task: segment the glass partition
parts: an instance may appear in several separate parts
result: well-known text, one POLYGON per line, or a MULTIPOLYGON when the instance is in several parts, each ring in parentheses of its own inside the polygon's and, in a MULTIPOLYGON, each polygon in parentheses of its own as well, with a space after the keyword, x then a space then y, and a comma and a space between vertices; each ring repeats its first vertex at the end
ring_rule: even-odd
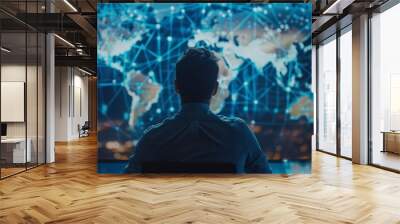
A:
POLYGON ((336 131, 337 133, 336 124, 336 79, 337 75, 336 70, 336 37, 334 36, 325 43, 319 45, 318 52, 318 125, 318 149, 324 151, 331 153, 336 153, 336 131))
POLYGON ((37 77, 37 123, 37 161, 39 165, 45 163, 46 155, 45 146, 46 148, 45 141, 45 101, 46 97, 45 95, 46 91, 45 90, 46 86, 45 81, 46 81, 45 76, 45 69, 46 61, 45 63, 46 58, 45 45, 46 43, 45 34, 41 33, 38 33, 38 63, 37 68, 38 72, 37 77))
POLYGON ((26 61, 27 61, 26 32, 11 32, 7 33, 3 32, 1 35, 1 45, 3 50, 1 52, 1 104, 0 108, 1 112, 2 133, 1 146, 1 159, 2 163, 1 170, 2 178, 26 170, 26 163, 31 161, 30 141, 27 145, 26 107, 27 71, 26 61))
MULTIPOLYGON (((0 87, 1 92, 0 103, 1 138, 0 151, 0 179, 4 178, 37 166, 37 165, 45 163, 45 70, 44 68, 46 55, 45 50, 45 35, 29 25, 13 17, 13 14, 7 14, 0 12, 0 79, 1 84, 0 87)), ((25 12, 32 13, 39 13, 43 12, 44 1, 0 1, 0 7, 6 7, 14 9, 16 13, 23 16, 25 12)))
POLYGON ((30 160, 27 164, 28 168, 36 166, 38 162, 38 137, 37 139, 38 131, 38 106, 38 69, 38 34, 35 32, 28 32, 27 35, 27 47, 28 57, 27 66, 27 96, 26 100, 27 108, 26 106, 27 114, 27 140, 28 144, 27 149, 31 151, 30 156, 30 160))
POLYGON ((371 125, 371 138, 372 142, 371 161, 373 164, 395 170, 400 170, 400 102, 399 98, 400 92, 400 64, 398 59, 398 55, 400 51, 400 32, 396 28, 400 19, 400 3, 384 12, 373 16, 371 20, 372 37, 371 60, 372 60, 371 85, 371 109, 370 113, 371 125))
POLYGON ((351 27, 344 31, 340 37, 340 155, 349 158, 353 157, 352 156, 352 32, 351 27))

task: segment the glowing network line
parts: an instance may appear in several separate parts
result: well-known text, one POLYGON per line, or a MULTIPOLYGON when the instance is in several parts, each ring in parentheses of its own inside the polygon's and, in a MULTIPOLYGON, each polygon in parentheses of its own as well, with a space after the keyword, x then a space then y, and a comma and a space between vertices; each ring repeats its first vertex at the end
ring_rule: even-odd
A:
MULTIPOLYGON (((122 80, 115 82, 99 80, 99 88, 114 88, 118 89, 110 99, 101 102, 106 109, 99 111, 109 118, 107 105, 114 103, 120 97, 121 91, 132 91, 137 95, 140 88, 131 88, 131 80, 141 75, 146 77, 150 85, 162 85, 162 92, 158 93, 158 100, 150 106, 149 110, 142 114, 135 126, 135 130, 144 130, 149 124, 156 123, 179 110, 179 101, 173 87, 174 77, 174 65, 192 40, 199 38, 195 45, 210 48, 226 61, 233 78, 226 83, 229 96, 222 100, 223 105, 219 113, 243 117, 252 124, 277 125, 298 118, 288 115, 291 106, 303 97, 312 99, 311 89, 309 83, 311 78, 308 60, 301 61, 299 58, 308 56, 310 49, 303 46, 310 45, 310 27, 306 25, 310 19, 304 11, 303 7, 295 7, 282 5, 244 4, 213 3, 205 4, 125 4, 123 8, 107 4, 101 5, 99 12, 99 27, 104 27, 105 32, 99 34, 99 62, 121 72, 122 80), (113 44, 121 40, 131 44, 113 55, 107 55, 105 49, 113 48, 113 44), (249 55, 251 48, 260 55, 249 55), (268 120, 262 117, 268 113, 268 120), (138 74, 132 78, 132 73, 138 74), (258 43, 258 47, 251 46, 258 43)), ((126 95, 120 102, 126 104, 123 120, 128 120, 132 102, 126 95)), ((313 118, 308 118, 310 123, 313 118)))

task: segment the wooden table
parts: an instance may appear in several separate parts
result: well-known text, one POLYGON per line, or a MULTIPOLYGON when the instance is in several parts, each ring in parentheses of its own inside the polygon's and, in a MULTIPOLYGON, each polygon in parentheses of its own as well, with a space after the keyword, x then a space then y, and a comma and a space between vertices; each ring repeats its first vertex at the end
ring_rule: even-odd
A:
POLYGON ((3 159, 8 163, 20 164, 21 163, 31 162, 31 145, 32 143, 30 138, 24 139, 26 138, 7 138, 5 139, 1 139, 2 151, 2 159, 3 159), (27 145, 27 147, 24 146, 27 145), (27 142, 28 144, 25 143, 27 142))
POLYGON ((383 133, 383 148, 382 152, 390 152, 398 154, 400 154, 400 131, 384 131, 380 133, 383 133))

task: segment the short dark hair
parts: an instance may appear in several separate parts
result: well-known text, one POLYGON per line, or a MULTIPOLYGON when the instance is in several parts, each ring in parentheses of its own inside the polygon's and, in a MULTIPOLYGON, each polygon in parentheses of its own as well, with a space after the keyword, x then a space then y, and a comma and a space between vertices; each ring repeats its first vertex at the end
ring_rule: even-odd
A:
POLYGON ((218 64, 219 58, 211 51, 204 48, 189 48, 176 64, 176 83, 182 100, 190 102, 207 101, 211 99, 218 77, 219 69, 218 64))

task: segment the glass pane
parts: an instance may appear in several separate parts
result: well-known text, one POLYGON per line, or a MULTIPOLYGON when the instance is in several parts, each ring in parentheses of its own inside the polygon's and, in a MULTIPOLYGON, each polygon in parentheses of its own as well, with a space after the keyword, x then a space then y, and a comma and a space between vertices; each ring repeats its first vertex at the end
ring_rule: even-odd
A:
POLYGON ((400 51, 400 45, 398 41, 400 38, 400 32, 392 27, 397 27, 400 20, 400 5, 397 5, 392 8, 380 14, 375 15, 372 19, 372 78, 371 82, 372 88, 371 113, 372 127, 372 163, 393 169, 400 170, 400 113, 399 109, 400 81, 400 64, 398 58, 398 54, 400 51))
POLYGON ((38 67, 38 164, 42 164, 45 163, 45 69, 44 71, 45 63, 45 56, 46 58, 45 49, 45 35, 41 33, 38 36, 39 40, 38 44, 38 56, 39 60, 38 67))
POLYGON ((341 70, 340 77, 340 110, 341 132, 341 155, 347 157, 352 158, 352 34, 351 30, 340 37, 340 66, 341 70))
MULTIPOLYGON (((27 97, 26 101, 27 107, 27 142, 29 145, 31 153, 30 155, 31 157, 30 162, 27 163, 28 168, 37 166, 38 162, 38 72, 39 74, 38 65, 39 61, 38 52, 39 39, 38 34, 35 30, 29 30, 28 28, 27 33, 27 88, 27 97)), ((37 1, 32 1, 27 3, 26 11, 28 13, 38 13, 40 7, 37 1)), ((31 17, 31 21, 35 23, 38 18, 37 16, 31 17)))
POLYGON ((3 32, 1 35, 1 42, 2 48, 7 50, 1 50, 2 57, 1 58, 1 121, 4 129, 2 135, 1 145, 2 177, 8 176, 25 170, 26 161, 30 161, 31 155, 30 147, 26 140, 25 98, 26 92, 26 76, 27 72, 26 61, 26 32, 3 32))
POLYGON ((38 118, 37 120, 38 112, 38 106, 37 108, 38 100, 38 90, 37 86, 38 82, 38 66, 37 68, 38 60, 38 48, 37 50, 38 42, 38 36, 36 32, 31 32, 27 33, 28 43, 27 57, 27 83, 26 81, 27 91, 26 99, 27 107, 27 134, 28 150, 30 147, 30 159, 27 164, 28 168, 33 167, 37 165, 38 155, 37 151, 38 149, 37 137, 38 127, 38 118))
POLYGON ((319 116, 318 121, 319 128, 318 139, 318 149, 326 151, 332 153, 336 153, 336 41, 335 39, 323 45, 318 48, 318 94, 318 112, 319 116))

